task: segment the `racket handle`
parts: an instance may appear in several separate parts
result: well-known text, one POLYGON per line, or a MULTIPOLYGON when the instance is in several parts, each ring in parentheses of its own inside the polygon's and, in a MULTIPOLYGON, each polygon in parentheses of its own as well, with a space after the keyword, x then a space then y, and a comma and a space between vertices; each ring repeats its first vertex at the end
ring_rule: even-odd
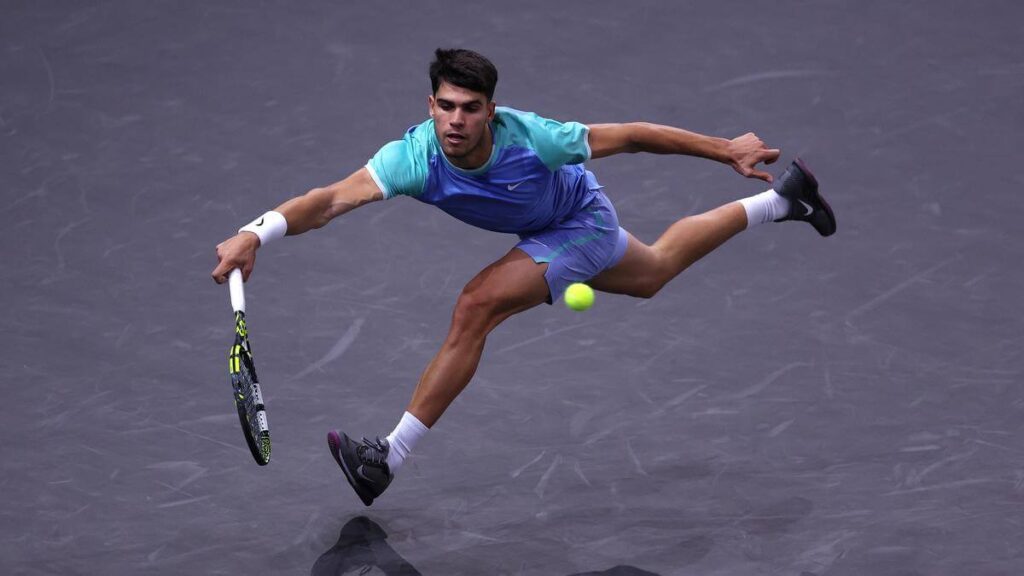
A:
POLYGON ((231 303, 234 311, 238 311, 245 312, 245 299, 243 283, 243 278, 241 270, 236 268, 229 273, 229 284, 231 303))

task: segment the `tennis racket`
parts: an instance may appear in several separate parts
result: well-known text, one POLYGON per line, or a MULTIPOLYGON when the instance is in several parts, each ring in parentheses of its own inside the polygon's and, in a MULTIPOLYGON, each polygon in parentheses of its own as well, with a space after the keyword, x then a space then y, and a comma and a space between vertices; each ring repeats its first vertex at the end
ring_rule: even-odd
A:
POLYGON ((235 338, 229 352, 229 372, 234 394, 234 401, 246 441, 255 460, 261 466, 269 463, 271 452, 271 443, 264 403, 253 361, 251 346, 249 342, 245 317, 245 300, 242 273, 238 268, 230 271, 229 280, 230 295, 235 318, 235 338))

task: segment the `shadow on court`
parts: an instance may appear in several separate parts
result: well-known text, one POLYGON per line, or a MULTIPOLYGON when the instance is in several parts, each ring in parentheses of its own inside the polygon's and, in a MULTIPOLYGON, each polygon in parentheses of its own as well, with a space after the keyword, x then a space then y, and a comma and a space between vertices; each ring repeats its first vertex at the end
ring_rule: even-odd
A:
MULTIPOLYGON (((386 541, 388 536, 381 526, 366 516, 358 516, 350 520, 342 527, 337 542, 317 559, 311 570, 311 576, 340 576, 350 574, 364 574, 375 568, 389 576, 416 576, 422 573, 396 552, 386 541)), ((629 566, 618 565, 607 570, 576 573, 569 576, 659 576, 655 573, 629 566)))
POLYGON ((312 576, 332 576, 353 573, 362 574, 372 568, 377 568, 388 575, 421 575, 419 571, 390 547, 386 541, 387 535, 379 525, 365 516, 359 516, 350 520, 342 527, 337 542, 317 559, 311 570, 312 576))

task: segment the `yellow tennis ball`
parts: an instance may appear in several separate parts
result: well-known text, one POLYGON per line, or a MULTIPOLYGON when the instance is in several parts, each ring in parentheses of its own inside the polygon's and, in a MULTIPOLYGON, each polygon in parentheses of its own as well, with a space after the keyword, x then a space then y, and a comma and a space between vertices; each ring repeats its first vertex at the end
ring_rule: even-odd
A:
POLYGON ((567 307, 576 311, 584 311, 588 309, 593 305, 594 299, 594 291, 588 285, 581 283, 572 283, 566 290, 564 297, 567 307))

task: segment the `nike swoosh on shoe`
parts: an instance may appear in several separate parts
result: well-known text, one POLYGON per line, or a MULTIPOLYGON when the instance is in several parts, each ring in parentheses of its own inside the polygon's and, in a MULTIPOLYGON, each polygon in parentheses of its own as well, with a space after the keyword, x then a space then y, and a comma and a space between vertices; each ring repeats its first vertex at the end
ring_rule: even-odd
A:
POLYGON ((363 473, 363 466, 359 466, 356 471, 359 477, 365 481, 373 485, 377 485, 378 482, 370 478, 363 473))

